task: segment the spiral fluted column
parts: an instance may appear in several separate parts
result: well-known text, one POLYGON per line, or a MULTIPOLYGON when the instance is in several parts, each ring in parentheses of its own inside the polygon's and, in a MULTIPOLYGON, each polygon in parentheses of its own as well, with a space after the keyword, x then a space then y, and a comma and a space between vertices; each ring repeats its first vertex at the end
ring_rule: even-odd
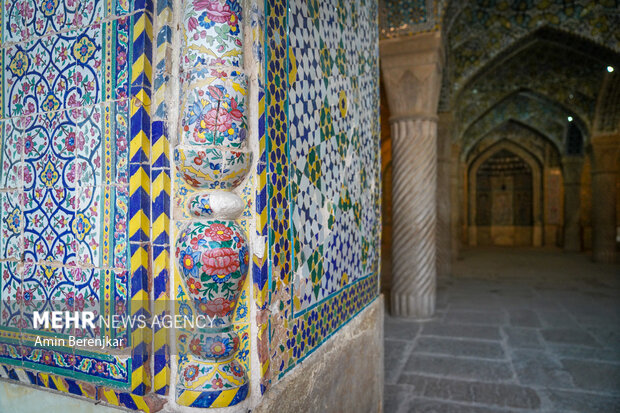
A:
POLYGON ((405 39, 393 39, 382 41, 380 47, 384 80, 391 114, 392 146, 392 213, 393 217, 392 236, 392 264, 391 313, 396 316, 422 319, 431 317, 434 313, 437 266, 436 258, 437 242, 436 224, 437 219, 437 105, 439 96, 443 58, 440 33, 424 33, 405 39))
POLYGON ((583 156, 568 156, 563 159, 564 195, 564 251, 571 252, 579 252, 581 248, 580 214, 581 182, 581 175, 583 160, 583 156))
POLYGON ((423 318, 430 316, 434 313, 436 276, 436 167, 437 163, 436 134, 437 126, 435 120, 409 118, 392 122, 393 138, 393 249, 392 253, 393 271, 391 298, 393 314, 401 316, 423 318))

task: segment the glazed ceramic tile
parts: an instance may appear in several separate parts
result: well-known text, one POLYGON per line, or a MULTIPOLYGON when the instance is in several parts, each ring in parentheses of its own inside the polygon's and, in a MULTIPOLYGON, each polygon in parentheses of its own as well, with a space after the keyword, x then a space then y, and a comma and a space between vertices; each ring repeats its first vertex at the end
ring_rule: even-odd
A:
POLYGON ((37 188, 25 193, 24 200, 24 259, 29 262, 38 262, 49 261, 64 265, 72 265, 76 264, 77 241, 74 226, 75 218, 76 196, 75 191, 64 188, 37 188))
POLYGON ((359 195, 379 187, 374 183, 375 175, 368 176, 367 171, 373 171, 377 163, 376 148, 367 130, 359 125, 373 125, 373 107, 358 97, 374 96, 374 83, 361 83, 357 89, 353 87, 357 79, 348 72, 355 73, 361 39, 353 36, 338 23, 354 14, 353 10, 361 6, 353 4, 343 8, 331 6, 330 2, 321 2, 319 11, 324 18, 319 21, 310 21, 302 17, 313 13, 303 5, 296 5, 291 9, 292 17, 298 23, 290 32, 291 51, 295 59, 291 60, 292 74, 288 98, 288 115, 291 127, 291 156, 293 195, 294 199, 292 213, 294 240, 293 268, 295 272, 294 290, 296 295, 295 310, 301 311, 330 296, 361 277, 372 274, 373 268, 362 265, 362 252, 377 244, 376 232, 378 218, 369 214, 367 222, 362 220, 362 210, 372 210, 378 199, 377 191, 366 198, 367 203, 362 204, 359 195), (323 49, 319 55, 308 50, 308 43, 323 49))
POLYGON ((214 66, 229 66, 242 67, 242 43, 241 6, 237 0, 195 0, 185 2, 183 25, 183 36, 182 69, 187 70, 197 65, 214 66))
MULTIPOLYGON (((0 302, 0 326, 15 328, 22 328, 25 324, 21 309, 24 297, 23 290, 21 286, 21 275, 17 262, 5 261, 7 262, 0 262, 0 276, 2 281, 0 284, 0 292, 2 295, 2 299, 0 302)), ((25 297, 30 300, 29 296, 25 297)))
POLYGON ((4 107, 4 117, 10 117, 57 110, 69 99, 75 66, 75 61, 72 54, 75 37, 71 37, 47 37, 21 44, 13 45, 3 50, 4 61, 7 62, 7 68, 4 72, 4 87, 3 91, 4 107))
POLYGON ((277 295, 271 295, 266 307, 274 311, 270 320, 269 361, 272 377, 281 377, 324 342, 330 335, 376 297, 378 280, 378 257, 371 252, 379 248, 380 220, 380 186, 378 88, 378 48, 376 23, 377 3, 332 1, 290 2, 288 11, 278 1, 268 0, 266 7, 265 78, 265 126, 267 181, 268 238, 271 263, 257 287, 261 288, 273 277, 278 283, 277 295))
POLYGON ((99 187, 80 187, 76 192, 77 201, 74 220, 71 225, 72 232, 77 244, 77 264, 90 266, 101 267, 101 241, 102 228, 105 224, 109 225, 109 222, 103 222, 102 193, 105 188, 99 187))
MULTIPOLYGON (((110 111, 110 115, 114 131, 114 137, 109 144, 113 155, 111 179, 105 179, 105 184, 129 184, 129 144, 130 134, 129 100, 121 100, 110 105, 110 107, 105 109, 110 111)), ((107 112, 103 115, 108 116, 107 112)))
POLYGON ((248 269, 249 261, 249 254, 247 242, 241 228, 232 221, 211 221, 206 223, 196 222, 189 224, 187 228, 182 231, 177 241, 175 255, 178 267, 187 286, 192 304, 198 313, 208 316, 210 324, 213 328, 230 325, 233 308, 248 269))
POLYGON ((23 250, 23 225, 24 221, 23 212, 23 195, 17 192, 0 192, 0 260, 11 259, 20 261, 23 250))
POLYGON ((14 118, 0 121, 0 131, 2 132, 1 143, 2 152, 0 155, 1 162, 0 169, 0 188, 6 188, 15 189, 20 188, 22 184, 23 162, 23 139, 24 131, 22 127, 20 118, 14 118))
POLYGON ((128 227, 129 191, 128 187, 119 186, 114 188, 114 203, 115 207, 111 232, 112 236, 112 261, 110 264, 111 267, 119 269, 128 269, 129 251, 128 245, 129 239, 128 227))
POLYGON ((97 0, 12 0, 4 2, 4 24, 2 30, 2 38, 5 43, 21 42, 30 39, 47 35, 74 27, 84 27, 98 22, 111 15, 121 16, 130 12, 130 2, 126 0, 111 1, 97 0))
POLYGON ((181 386, 186 389, 204 391, 219 391, 238 387, 246 382, 245 373, 241 364, 234 359, 220 364, 209 364, 196 360, 190 358, 188 362, 181 365, 179 381, 181 386))
POLYGON ((233 148, 240 148, 246 140, 247 128, 245 118, 246 92, 245 87, 245 76, 237 75, 225 80, 215 77, 202 81, 187 83, 187 97, 183 104, 181 115, 181 135, 183 144, 209 144, 233 148))
POLYGON ((75 163, 76 175, 76 186, 82 187, 92 187, 102 184, 103 158, 103 146, 104 132, 103 128, 105 113, 105 107, 98 105, 79 109, 74 112, 80 113, 76 118, 75 146, 74 150, 76 157, 75 163))
POLYGON ((102 274, 101 270, 90 268, 73 268, 68 271, 71 277, 72 289, 66 299, 67 306, 75 311, 84 312, 86 311, 93 314, 94 328, 87 326, 80 328, 74 327, 70 333, 76 337, 82 337, 95 338, 100 336, 100 328, 99 317, 101 316, 100 305, 100 291, 102 274))
POLYGON ((32 188, 74 188, 77 182, 77 171, 75 159, 77 138, 75 126, 71 111, 61 111, 27 118, 31 121, 26 124, 24 138, 24 159, 25 163, 24 176, 24 187, 27 191, 32 188))
MULTIPOLYGON (((74 291, 71 273, 71 269, 48 264, 41 265, 30 263, 24 265, 24 271, 21 284, 23 300, 22 309, 23 315, 26 320, 27 324, 24 328, 36 334, 39 329, 34 327, 33 314, 36 311, 71 311, 71 299, 74 295, 74 291)), ((40 330, 67 335, 71 333, 71 329, 66 327, 63 322, 62 328, 43 328, 40 330)))
MULTIPOLYGON (((150 109, 129 114, 130 82, 134 82, 136 98, 149 106, 152 59, 152 2, 113 0, 8 0, 2 2, 2 119, 0 123, 0 273, 3 277, 0 281, 0 360, 7 363, 95 383, 96 387, 66 385, 67 392, 87 391, 95 398, 103 385, 113 387, 116 392, 127 392, 135 382, 132 368, 139 368, 139 357, 129 361, 127 356, 91 353, 64 347, 43 349, 34 345, 33 311, 44 309, 73 310, 92 309, 97 314, 129 314, 131 294, 138 294, 148 264, 139 260, 130 261, 129 224, 131 218, 140 214, 151 215, 148 197, 130 196, 131 174, 140 171, 129 168, 129 149, 132 138, 141 133, 146 143, 150 137, 150 109), (19 351, 8 345, 5 339, 18 336, 20 331, 26 332, 19 351), (138 198, 131 209, 129 202, 138 198), (23 261, 18 267, 13 261, 23 261)), ((110 329, 109 333, 124 340, 124 346, 139 345, 140 339, 134 337, 130 345, 128 329, 110 329)), ((79 337, 99 337, 102 332, 96 329, 59 331, 60 336, 72 333, 79 337)), ((148 142, 142 148, 148 158, 148 142)))
MULTIPOLYGON (((114 293, 113 302, 114 303, 113 307, 110 311, 110 314, 118 316, 118 317, 129 316, 129 284, 130 275, 127 270, 115 270, 110 272, 113 278, 114 293)), ((121 340, 123 344, 122 347, 126 347, 128 345, 130 332, 127 326, 121 324, 115 328, 112 325, 113 331, 113 336, 121 340)))
POLYGON ((19 42, 36 37, 40 37, 52 32, 64 30, 74 25, 76 16, 76 12, 79 7, 79 0, 9 0, 3 2, 4 8, 3 12, 5 16, 2 31, 2 38, 4 42, 19 42))
POLYGON ((209 194, 199 193, 191 197, 188 202, 189 213, 193 216, 207 218, 232 219, 238 218, 242 213, 246 204, 239 196, 233 193, 221 191, 212 196, 209 194))
POLYGON ((178 168, 184 180, 191 186, 196 188, 211 189, 228 189, 236 187, 245 177, 249 170, 251 162, 251 153, 232 151, 226 151, 215 148, 198 149, 195 147, 180 147, 175 150, 175 159, 177 162, 178 168))
POLYGON ((81 107, 87 105, 92 105, 101 102, 101 89, 103 81, 102 70, 102 66, 104 58, 103 50, 105 25, 98 24, 84 30, 77 30, 72 32, 72 36, 71 52, 75 65, 72 72, 71 83, 71 90, 65 103, 69 107, 81 107))

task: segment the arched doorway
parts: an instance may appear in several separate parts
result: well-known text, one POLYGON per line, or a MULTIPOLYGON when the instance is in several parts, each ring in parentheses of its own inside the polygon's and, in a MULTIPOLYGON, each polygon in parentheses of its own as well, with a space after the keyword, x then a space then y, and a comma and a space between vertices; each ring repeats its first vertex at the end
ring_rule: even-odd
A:
POLYGON ((469 244, 485 246, 495 245, 504 246, 538 246, 542 245, 541 170, 539 162, 528 152, 518 145, 508 141, 503 141, 489 148, 472 161, 469 170, 469 244))
POLYGON ((532 202, 532 171, 528 164, 517 155, 505 149, 501 149, 480 165, 476 174, 476 209, 477 241, 478 245, 522 246, 532 245, 532 227, 533 223, 532 202))

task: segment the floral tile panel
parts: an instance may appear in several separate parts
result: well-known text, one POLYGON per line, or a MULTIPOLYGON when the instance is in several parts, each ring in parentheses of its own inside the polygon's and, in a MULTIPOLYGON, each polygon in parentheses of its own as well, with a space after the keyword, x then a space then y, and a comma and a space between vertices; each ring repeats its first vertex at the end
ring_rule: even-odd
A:
POLYGON ((73 30, 57 35, 45 37, 9 46, 3 49, 4 78, 3 95, 3 117, 7 118, 56 111, 66 108, 76 108, 95 104, 105 101, 129 97, 128 43, 130 16, 115 21, 98 24, 82 30, 73 30))
POLYGON ((85 27, 98 22, 107 17, 114 16, 122 16, 127 14, 131 11, 133 2, 129 0, 106 1, 102 0, 5 0, 3 4, 2 43, 15 43, 78 27, 85 27))

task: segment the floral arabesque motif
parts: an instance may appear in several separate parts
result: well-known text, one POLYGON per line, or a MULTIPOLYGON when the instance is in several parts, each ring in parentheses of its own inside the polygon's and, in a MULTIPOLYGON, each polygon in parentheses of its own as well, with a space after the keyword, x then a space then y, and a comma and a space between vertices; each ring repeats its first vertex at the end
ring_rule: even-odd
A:
POLYGON ((185 46, 182 56, 182 67, 187 69, 198 65, 213 66, 227 66, 242 67, 242 43, 241 6, 237 0, 195 0, 186 2, 184 25, 185 46))
POLYGON ((229 358, 239 349, 239 338, 235 332, 225 332, 223 333, 198 333, 193 335, 189 340, 189 352, 193 355, 205 359, 211 359, 216 360, 229 358))
POLYGON ((175 151, 175 160, 178 166, 178 170, 185 182, 195 188, 208 189, 230 189, 239 185, 243 180, 249 171, 251 160, 251 153, 236 151, 227 151, 214 148, 206 148, 203 150, 198 147, 192 147, 188 148, 178 147, 175 151))
POLYGON ((175 254, 180 272, 184 278, 193 302, 198 313, 204 314, 213 320, 213 327, 229 325, 231 313, 237 298, 241 284, 248 270, 249 255, 246 240, 242 230, 236 223, 229 221, 213 221, 206 223, 194 222, 181 234, 178 240, 175 254))
POLYGON ((245 77, 238 75, 227 81, 215 78, 206 86, 190 85, 188 89, 189 96, 183 107, 183 115, 181 125, 181 133, 183 142, 193 144, 210 144, 234 148, 240 148, 246 140, 245 103, 245 77))

